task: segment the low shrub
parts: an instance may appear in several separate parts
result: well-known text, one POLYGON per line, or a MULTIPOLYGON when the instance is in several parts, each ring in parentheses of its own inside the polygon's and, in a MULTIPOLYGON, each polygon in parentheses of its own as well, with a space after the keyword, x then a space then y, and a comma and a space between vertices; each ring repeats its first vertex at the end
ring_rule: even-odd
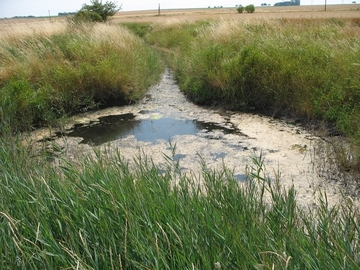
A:
POLYGON ((73 18, 72 18, 75 23, 93 22, 102 22, 103 20, 101 16, 98 13, 89 11, 80 10, 75 14, 73 18))
POLYGON ((76 22, 104 22, 114 15, 121 9, 121 4, 119 7, 116 2, 112 1, 107 1, 103 4, 102 1, 96 0, 90 0, 91 4, 84 4, 82 8, 77 12, 75 13, 74 20, 76 22))
POLYGON ((244 10, 248 13, 254 13, 255 11, 255 6, 252 4, 245 6, 244 10))
POLYGON ((238 13, 243 13, 244 11, 244 7, 241 5, 239 5, 236 10, 237 10, 238 13))

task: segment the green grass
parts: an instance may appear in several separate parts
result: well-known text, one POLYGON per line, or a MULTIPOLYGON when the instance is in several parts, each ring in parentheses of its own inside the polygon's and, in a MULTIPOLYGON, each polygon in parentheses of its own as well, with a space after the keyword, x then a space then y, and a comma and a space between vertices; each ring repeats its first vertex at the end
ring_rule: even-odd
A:
POLYGON ((57 119, 77 112, 91 109, 97 106, 104 106, 127 104, 136 100, 143 96, 149 86, 158 80, 163 67, 156 54, 139 38, 135 36, 123 27, 103 24, 93 25, 65 25, 59 30, 58 24, 50 25, 49 33, 36 32, 32 35, 25 33, 18 33, 18 35, 4 35, 0 41, 0 66, 2 73, 0 80, 0 117, 3 123, 7 123, 15 129, 24 129, 34 125, 49 125, 57 119))
POLYGON ((151 23, 145 23, 147 22, 142 23, 136 22, 129 22, 120 24, 126 27, 135 34, 140 37, 143 37, 152 30, 152 28, 151 23))
POLYGON ((25 269, 78 268, 95 269, 216 269, 215 264, 220 264, 223 269, 310 269, 357 269, 360 262, 359 253, 359 213, 352 201, 346 199, 341 206, 328 207, 325 195, 316 209, 307 210, 297 206, 295 189, 283 190, 276 179, 270 179, 263 176, 263 157, 255 157, 245 184, 239 184, 227 168, 216 171, 207 168, 203 161, 201 175, 197 177, 183 175, 173 166, 172 157, 163 156, 169 165, 165 171, 160 169, 147 157, 140 155, 131 162, 125 162, 119 153, 114 156, 97 152, 91 157, 80 160, 75 164, 63 159, 59 168, 54 168, 41 159, 28 159, 29 151, 15 142, 10 148, 8 142, 1 140, 0 207, 1 269, 25 269))
POLYGON ((181 89, 198 104, 214 104, 236 110, 252 110, 278 115, 286 114, 304 119, 319 119, 333 123, 342 133, 360 141, 360 135, 358 125, 360 121, 360 49, 358 24, 356 20, 336 19, 283 19, 266 21, 261 20, 242 23, 235 20, 228 20, 190 23, 164 24, 160 26, 153 24, 153 30, 145 37, 149 43, 171 51, 170 64, 174 69, 181 89), (172 35, 167 33, 177 33, 172 35))

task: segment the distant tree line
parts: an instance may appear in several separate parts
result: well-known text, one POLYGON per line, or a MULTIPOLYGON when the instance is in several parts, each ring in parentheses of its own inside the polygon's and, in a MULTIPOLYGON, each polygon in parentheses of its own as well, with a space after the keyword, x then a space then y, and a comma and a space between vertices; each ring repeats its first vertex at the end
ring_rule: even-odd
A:
POLYGON ((36 16, 30 15, 28 16, 15 16, 11 18, 36 18, 36 16))
POLYGON ((287 1, 275 3, 274 6, 295 6, 300 5, 300 0, 290 0, 292 1, 287 1))
POLYGON ((62 12, 58 13, 58 16, 71 16, 76 14, 76 12, 62 12))

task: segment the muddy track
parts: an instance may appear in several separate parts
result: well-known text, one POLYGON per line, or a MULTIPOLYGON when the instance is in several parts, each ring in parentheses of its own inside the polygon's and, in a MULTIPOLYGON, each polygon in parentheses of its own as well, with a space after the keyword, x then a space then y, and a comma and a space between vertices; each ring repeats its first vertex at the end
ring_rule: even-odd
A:
MULTIPOLYGON (((201 169, 200 160, 204 160, 208 167, 221 169, 223 165, 232 170, 234 175, 240 182, 244 181, 246 170, 252 166, 252 159, 261 155, 265 158, 265 169, 264 174, 274 178, 280 174, 280 182, 286 187, 295 186, 299 203, 303 205, 313 204, 316 200, 315 190, 326 191, 329 202, 337 202, 340 197, 336 187, 330 184, 324 179, 318 176, 313 155, 315 146, 320 140, 298 125, 291 124, 287 122, 253 114, 247 114, 216 110, 198 106, 188 101, 181 92, 169 69, 166 69, 161 81, 156 85, 150 88, 145 98, 138 104, 112 108, 86 113, 73 117, 71 122, 62 133, 62 136, 53 137, 52 143, 56 144, 63 150, 62 154, 73 160, 75 160, 85 154, 92 154, 94 148, 118 150, 125 159, 131 160, 140 154, 148 155, 159 166, 165 168, 168 164, 165 156, 173 157, 178 164, 182 173, 191 173, 198 175, 201 169), (107 125, 92 130, 91 127, 99 127, 101 119, 105 119, 109 115, 121 117, 132 115, 131 119, 135 124, 130 125, 127 131, 117 135, 107 136, 107 125), (74 124, 83 128, 87 128, 92 134, 92 138, 101 138, 95 146, 91 139, 85 142, 83 137, 73 136, 74 124), (176 146, 174 156, 172 150, 176 146)), ((47 130, 37 130, 36 135, 37 141, 49 135, 47 130)))

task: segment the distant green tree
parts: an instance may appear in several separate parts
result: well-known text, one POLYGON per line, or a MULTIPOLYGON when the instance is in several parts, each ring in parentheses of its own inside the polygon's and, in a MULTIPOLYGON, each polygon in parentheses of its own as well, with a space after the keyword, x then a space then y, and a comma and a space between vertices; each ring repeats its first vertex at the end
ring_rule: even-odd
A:
POLYGON ((114 15, 120 10, 121 10, 121 4, 119 7, 116 2, 112 1, 106 1, 103 5, 102 0, 91 0, 91 4, 90 5, 86 4, 83 4, 83 6, 75 15, 75 20, 78 21, 89 21, 96 22, 107 21, 110 17, 114 15))
POLYGON ((243 13, 244 11, 244 7, 241 5, 240 5, 235 9, 239 12, 237 13, 243 13))
POLYGON ((77 22, 99 22, 103 21, 102 17, 97 13, 95 12, 93 12, 81 10, 74 15, 74 21, 77 22))
POLYGON ((247 5, 244 9, 245 11, 249 13, 253 13, 255 11, 255 7, 252 3, 251 5, 247 5))

